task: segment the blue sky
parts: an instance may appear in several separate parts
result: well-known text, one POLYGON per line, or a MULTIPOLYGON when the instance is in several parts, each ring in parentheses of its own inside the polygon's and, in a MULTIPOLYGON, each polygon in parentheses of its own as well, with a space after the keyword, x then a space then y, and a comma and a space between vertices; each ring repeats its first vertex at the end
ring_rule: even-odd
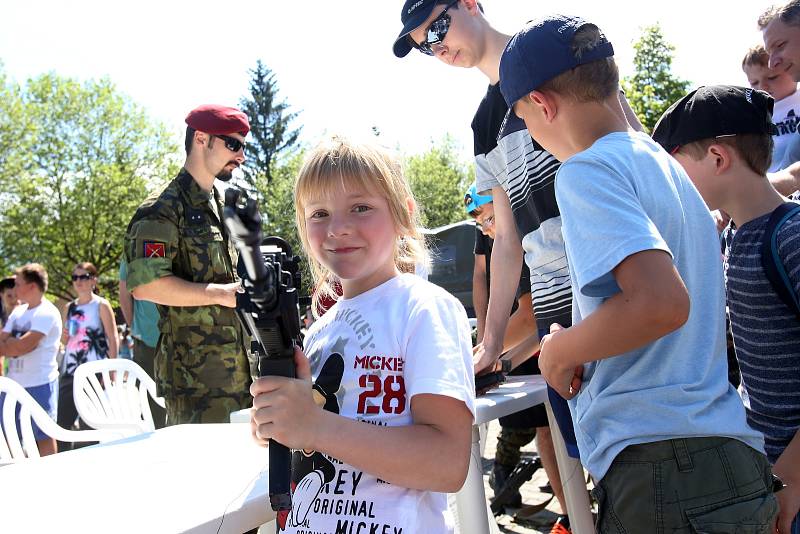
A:
MULTIPOLYGON (((399 15, 402 2, 393 0, 195 1, 174 0, 123 2, 118 0, 88 1, 24 0, 4 3, 0 23, 0 58, 8 74, 18 82, 47 71, 83 79, 107 76, 179 138, 185 114, 196 105, 212 102, 234 105, 247 90, 248 72, 259 58, 276 73, 282 95, 299 115, 304 140, 313 144, 323 133, 341 133, 354 137, 369 137, 372 125, 379 126, 383 143, 411 154, 422 150, 448 132, 457 139, 466 158, 471 152, 470 120, 487 84, 476 70, 454 69, 415 52, 402 60, 394 58, 390 47, 400 27, 399 15)), ((667 39, 676 46, 675 73, 697 84, 724 83, 747 84, 739 65, 746 49, 760 40, 754 21, 772 2, 760 0, 735 5, 721 0, 700 1, 674 0, 668 2, 560 0, 559 12, 578 15, 598 24, 614 44, 622 75, 632 74, 632 45, 641 27, 660 21, 667 39)), ((512 33, 529 19, 551 12, 553 4, 518 0, 482 0, 488 18, 499 30, 512 33)))

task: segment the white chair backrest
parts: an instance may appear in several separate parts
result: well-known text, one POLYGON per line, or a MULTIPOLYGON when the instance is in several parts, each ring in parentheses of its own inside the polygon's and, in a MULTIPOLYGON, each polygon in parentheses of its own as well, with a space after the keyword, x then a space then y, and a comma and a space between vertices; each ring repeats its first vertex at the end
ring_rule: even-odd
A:
POLYGON ((165 405, 164 399, 157 396, 155 382, 140 366, 131 360, 116 358, 87 362, 78 366, 74 375, 73 395, 78 414, 85 423, 96 429, 119 428, 120 423, 139 429, 131 433, 153 432, 155 428, 148 400, 148 394, 161 406, 165 405))
POLYGON ((60 441, 69 442, 106 441, 120 438, 131 432, 130 428, 120 427, 114 430, 100 431, 73 431, 61 428, 23 387, 10 378, 0 376, 0 394, 3 398, 0 416, 0 465, 14 462, 27 458, 36 458, 40 457, 33 431, 32 420, 47 435, 60 441), (20 423, 18 432, 15 418, 17 407, 21 408, 19 418, 20 423))

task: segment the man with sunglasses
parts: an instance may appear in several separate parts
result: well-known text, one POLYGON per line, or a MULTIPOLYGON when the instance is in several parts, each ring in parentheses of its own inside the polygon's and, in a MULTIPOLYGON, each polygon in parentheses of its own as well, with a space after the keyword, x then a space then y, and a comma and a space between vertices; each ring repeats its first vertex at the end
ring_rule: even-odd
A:
POLYGON ((249 131, 248 117, 238 109, 215 105, 204 105, 190 112, 186 118, 185 164, 176 177, 142 204, 133 216, 126 233, 127 288, 136 299, 151 301, 158 305, 160 334, 155 355, 155 378, 160 395, 165 397, 167 405, 167 424, 227 422, 230 412, 249 406, 251 374, 242 328, 235 313, 236 293, 239 286, 235 272, 237 254, 222 220, 222 205, 219 192, 214 188, 215 179, 230 181, 233 171, 244 162, 245 137, 249 131))

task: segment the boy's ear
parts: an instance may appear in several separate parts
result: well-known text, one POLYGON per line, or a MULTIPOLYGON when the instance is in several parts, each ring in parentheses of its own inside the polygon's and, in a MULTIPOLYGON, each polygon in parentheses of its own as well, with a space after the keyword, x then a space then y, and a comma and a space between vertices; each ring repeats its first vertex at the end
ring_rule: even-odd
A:
POLYGON ((706 157, 712 158, 716 175, 719 175, 729 170, 732 164, 732 159, 733 155, 730 147, 722 144, 713 144, 707 149, 706 157))
POLYGON ((557 114, 557 105, 556 100, 552 94, 535 90, 527 95, 528 102, 536 107, 541 112, 548 123, 553 121, 557 114))
POLYGON ((460 0, 461 3, 470 15, 475 15, 479 13, 480 9, 477 4, 478 4, 478 0, 460 0))

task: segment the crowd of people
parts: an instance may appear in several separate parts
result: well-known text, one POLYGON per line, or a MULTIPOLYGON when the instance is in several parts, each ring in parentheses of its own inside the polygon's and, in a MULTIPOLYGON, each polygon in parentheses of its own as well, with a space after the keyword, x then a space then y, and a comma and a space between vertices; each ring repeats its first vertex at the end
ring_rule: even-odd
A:
MULTIPOLYGON (((24 387, 46 412, 63 427, 70 429, 77 424, 82 428, 86 428, 79 419, 73 398, 73 381, 75 369, 85 362, 117 357, 118 349, 117 327, 113 310, 108 300, 96 294, 97 270, 93 263, 83 262, 74 266, 71 276, 75 299, 67 303, 63 314, 45 297, 49 279, 46 269, 40 264, 31 263, 17 269, 14 276, 3 279, 0 283, 2 298, 0 349, 0 373, 14 380, 24 387)), ((33 428, 40 456, 72 449, 73 443, 57 442, 45 434, 34 421, 33 428)), ((4 396, 0 393, 0 407, 4 402, 4 396)), ((21 408, 17 405, 17 418, 21 408)))
MULTIPOLYGON (((415 50, 448 64, 482 71, 490 85, 473 118, 476 182, 463 198, 467 213, 477 221, 474 297, 478 328, 474 347, 464 307, 451 295, 414 273, 429 259, 414 197, 396 159, 382 148, 333 136, 308 154, 295 183, 296 224, 314 278, 313 313, 302 348, 295 349, 296 378, 257 375, 237 314, 237 252, 222 220, 222 204, 215 180, 228 181, 244 159, 249 119, 236 108, 205 104, 186 116, 185 163, 176 177, 142 203, 127 228, 119 276, 120 304, 134 340, 120 342, 110 304, 95 293, 97 271, 92 264, 78 263, 71 274, 77 297, 62 314, 46 299, 47 273, 41 265, 28 264, 0 283, 4 325, 0 345, 8 370, 63 427, 76 423, 71 376, 82 362, 129 353, 152 375, 167 405, 156 424, 226 422, 231 411, 251 407, 252 438, 262 445, 272 438, 292 449, 292 509, 278 514, 280 532, 451 532, 445 492, 457 492, 466 477, 475 407, 475 376, 491 371, 542 374, 548 384, 548 400, 568 451, 592 475, 598 532, 800 532, 800 324, 800 205, 783 197, 796 190, 800 173, 796 83, 800 80, 800 0, 770 9, 758 19, 765 44, 747 51, 741 66, 751 87, 717 85, 698 88, 673 104, 648 136, 620 89, 613 47, 595 23, 559 14, 532 21, 513 37, 493 29, 477 0, 406 0, 393 53, 400 58, 415 50), (727 317, 740 373, 738 388, 728 380, 727 317), (66 346, 60 372, 55 362, 60 342, 66 346)), ((490 479, 496 492, 503 488, 520 459, 519 448, 534 439, 561 511, 567 512, 547 414, 539 407, 505 418, 490 479)), ((562 513, 552 528, 555 534, 570 532, 568 516, 562 513)), ((37 434, 41 451, 56 452, 54 440, 37 434)))

